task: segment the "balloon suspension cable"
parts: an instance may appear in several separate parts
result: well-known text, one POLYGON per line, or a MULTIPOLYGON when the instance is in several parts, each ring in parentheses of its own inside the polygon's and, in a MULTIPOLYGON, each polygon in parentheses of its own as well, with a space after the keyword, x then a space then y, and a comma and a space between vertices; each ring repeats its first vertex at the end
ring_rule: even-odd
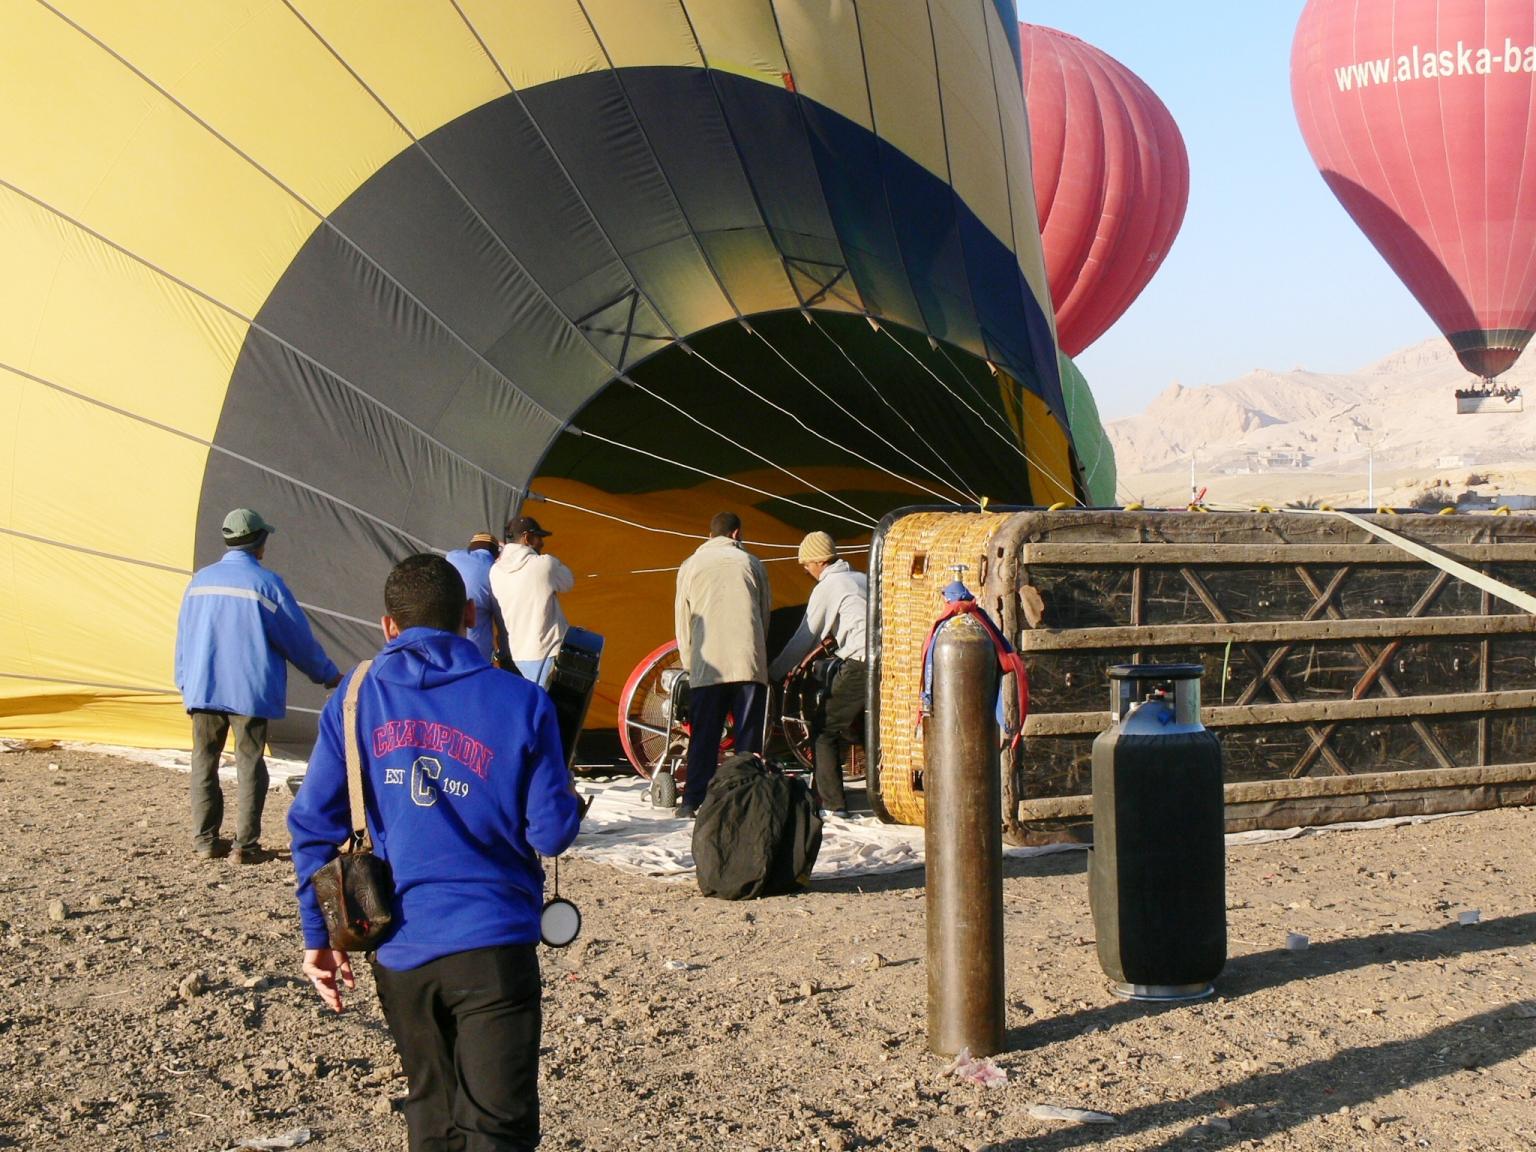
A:
POLYGON ((745 483, 649 450, 615 440, 598 433, 570 426, 566 430, 582 437, 596 440, 602 443, 680 468, 755 494, 768 497, 823 516, 834 518, 863 529, 871 526, 862 521, 800 501, 770 490, 745 483))
MULTIPOLYGON (((831 446, 906 483, 916 486, 915 482, 880 466, 830 437, 817 431, 787 408, 769 399, 698 351, 693 349, 693 355, 714 371, 763 403, 786 416, 804 431, 831 446)), ((863 515, 869 515, 852 503, 827 492, 822 492, 850 509, 863 515)), ((870 527, 879 522, 870 517, 870 527)))
MULTIPOLYGON (((661 394, 628 376, 619 378, 635 388, 675 411, 686 419, 800 484, 834 502, 842 505, 862 518, 862 525, 869 528, 877 527, 878 521, 856 506, 829 492, 789 469, 776 463, 765 455, 741 443, 722 431, 711 426, 661 394)), ((837 515, 828 511, 827 515, 837 515)))
MULTIPOLYGON (((893 413, 913 434, 916 439, 954 478, 953 488, 967 496, 969 503, 981 504, 981 496, 968 487, 960 474, 948 460, 884 394, 869 378, 865 372, 829 331, 823 327, 813 312, 807 310, 803 314, 811 325, 836 349, 868 387, 873 395, 893 413)), ((937 474, 930 471, 936 480, 940 479, 937 474)))
MULTIPOLYGON (((899 348, 925 371, 931 378, 975 416, 984 427, 1064 492, 1077 504, 1083 503, 1076 495, 1074 485, 1065 483, 1048 468, 1035 459, 1014 440, 1005 434, 987 419, 983 414, 973 407, 915 353, 883 326, 879 329, 899 348)), ((953 362, 941 349, 941 354, 952 366, 953 362)))
MULTIPOLYGON (((749 332, 807 384, 861 428, 898 456, 902 455, 900 449, 891 441, 832 396, 796 365, 757 329, 747 326, 749 332)), ((914 460, 910 461, 938 483, 950 487, 962 497, 960 501, 880 464, 839 444, 851 455, 900 481, 928 494, 945 503, 971 503, 975 502, 965 491, 956 489, 936 473, 914 460)))
MULTIPOLYGON (((480 465, 287 339, 251 315, 173 273, 44 200, 0 177, 0 188, 13 193, 191 295, 234 318, 315 369, 373 409, 389 417, 462 466, 515 493, 524 493, 524 487, 480 465)), ((426 548, 431 546, 400 527, 360 509, 336 495, 210 441, 108 403, 6 364, 0 365, 8 371, 113 412, 202 444, 211 450, 268 473, 375 522, 426 548)))
MULTIPOLYGON (((1068 496, 1071 503, 1080 506, 1086 506, 1076 494, 1075 486, 1063 479, 1033 457, 1023 448, 1008 439, 1011 446, 1060 490, 1068 496)), ((934 340, 929 341, 955 373, 970 386, 972 391, 980 397, 980 393, 970 381, 963 369, 955 361, 943 344, 934 340)), ((1020 415, 1027 426, 1032 425, 1044 434, 1049 435, 1052 430, 1044 427, 1039 420, 1031 416, 1027 407, 1021 399, 1018 405, 1020 415)), ((1006 420, 1006 416, 989 402, 983 399, 984 405, 1001 419, 1006 420)), ((996 366, 989 360, 988 365, 995 377, 999 374, 996 366)), ((1013 381, 1022 395, 1024 388, 1013 381)), ((1070 442, 1070 420, 1067 436, 1070 442)), ((911 352, 902 345, 904 350, 911 352)))
MULTIPOLYGON (((628 570, 628 575, 674 573, 680 570, 680 565, 674 566, 628 570)), ((871 550, 870 545, 849 547, 839 546, 837 550, 839 558, 849 555, 867 555, 871 550)), ((798 555, 764 558, 760 558, 762 563, 766 564, 781 563, 793 561, 798 562, 798 555)), ((788 547, 783 545, 770 545, 774 547, 788 547)))
MULTIPOLYGON (((645 532, 684 539, 700 541, 709 539, 708 534, 670 529, 644 523, 551 496, 529 494, 539 502, 568 509, 627 526, 645 532)), ((743 540, 742 544, 754 547, 784 550, 798 549, 798 543, 785 543, 749 540, 743 540)))

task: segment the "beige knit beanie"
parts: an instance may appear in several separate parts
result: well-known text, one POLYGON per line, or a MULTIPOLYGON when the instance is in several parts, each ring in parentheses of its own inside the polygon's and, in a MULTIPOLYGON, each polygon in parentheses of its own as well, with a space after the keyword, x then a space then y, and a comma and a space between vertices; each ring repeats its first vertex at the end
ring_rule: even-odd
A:
POLYGON ((815 562, 830 562, 836 559, 837 552, 833 538, 826 531, 816 531, 805 536, 798 548, 798 563, 803 564, 815 562))

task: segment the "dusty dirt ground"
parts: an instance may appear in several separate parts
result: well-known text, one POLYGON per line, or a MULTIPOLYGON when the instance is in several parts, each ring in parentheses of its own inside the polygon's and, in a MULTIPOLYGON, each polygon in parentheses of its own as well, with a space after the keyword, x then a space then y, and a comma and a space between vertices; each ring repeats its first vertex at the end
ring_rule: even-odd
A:
MULTIPOLYGON (((1009 1051, 996 1059, 1008 1083, 990 1089, 956 1080, 926 1048, 922 872, 821 884, 810 894, 743 905, 703 900, 692 885, 640 879, 577 860, 562 866, 562 889, 585 910, 584 938, 566 953, 545 952, 545 1149, 980 1149, 1043 1152, 1095 1145, 1110 1149, 1515 1149, 1536 1147, 1536 811, 1508 810, 1385 830, 1329 834, 1229 850, 1230 961, 1213 1002, 1152 1008, 1115 1002, 1096 963, 1081 854, 1007 863, 1006 906, 1009 1051), (1100 1109, 1115 1118, 1109 1125, 1060 1124, 1030 1117, 1037 1103, 1100 1109), (1285 950, 1287 931, 1311 937, 1307 951, 1285 950), (1461 926, 1457 914, 1477 909, 1481 922, 1461 926)), ((287 858, 248 867, 192 859, 185 830, 185 776, 103 756, 60 750, 0 757, 0 1148, 217 1150, 307 1126, 315 1149, 403 1149, 402 1079, 366 974, 343 1017, 326 1016, 298 970, 300 948, 287 858)), ((280 844, 287 792, 273 792, 266 813, 268 844, 280 844)))

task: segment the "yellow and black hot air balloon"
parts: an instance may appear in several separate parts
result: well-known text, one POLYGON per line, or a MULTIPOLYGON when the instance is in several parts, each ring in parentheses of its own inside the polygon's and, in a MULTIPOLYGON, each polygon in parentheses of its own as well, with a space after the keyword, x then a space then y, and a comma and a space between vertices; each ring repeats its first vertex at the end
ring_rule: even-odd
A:
MULTIPOLYGON (((891 507, 942 500, 1053 503, 1085 492, 1069 436, 1032 195, 1012 0, 158 0, 0 0, 0 706, 9 732, 173 746, 188 733, 170 675, 177 602, 190 572, 220 553, 219 521, 232 506, 253 506, 281 529, 269 552, 339 663, 374 651, 383 577, 404 553, 455 548, 529 502, 580 581, 567 612, 609 638, 601 696, 611 701, 633 661, 671 634, 672 572, 717 509, 737 508, 767 557, 786 556, 808 526, 854 540, 891 507)), ((295 684, 287 736, 301 738, 319 703, 319 690, 295 684)), ((780 602, 804 600, 797 569, 775 565, 780 602)))

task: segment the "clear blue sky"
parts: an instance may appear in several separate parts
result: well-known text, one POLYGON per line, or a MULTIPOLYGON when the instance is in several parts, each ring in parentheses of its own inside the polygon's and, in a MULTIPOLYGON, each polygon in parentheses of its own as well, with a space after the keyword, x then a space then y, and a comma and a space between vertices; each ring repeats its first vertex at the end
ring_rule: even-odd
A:
POLYGON ((1438 335, 1438 331, 1324 185, 1303 143, 1292 109, 1289 82, 1290 47, 1304 0, 1017 0, 1021 20, 1070 32, 1120 60, 1157 92, 1180 126, 1190 154, 1191 191, 1185 223, 1161 269, 1123 318, 1078 358, 1106 419, 1137 413, 1175 378, 1185 385, 1217 383, 1256 369, 1356 370, 1401 347, 1438 335))

